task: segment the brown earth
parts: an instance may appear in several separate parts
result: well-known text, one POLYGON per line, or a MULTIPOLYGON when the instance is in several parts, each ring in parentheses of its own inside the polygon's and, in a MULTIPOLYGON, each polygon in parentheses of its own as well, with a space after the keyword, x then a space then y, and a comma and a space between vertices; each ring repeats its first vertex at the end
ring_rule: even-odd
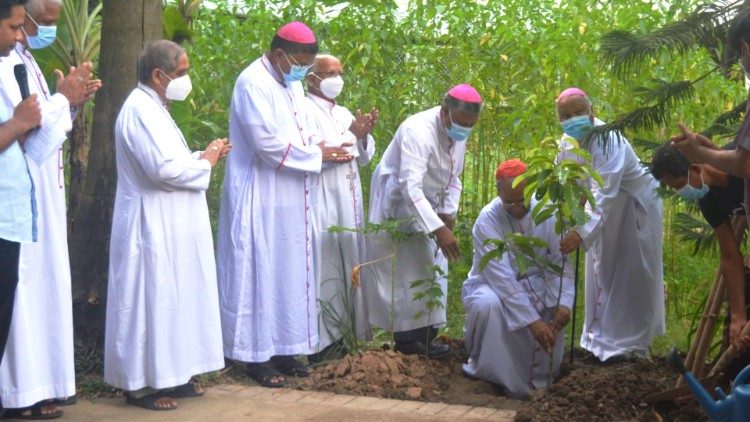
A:
POLYGON ((389 350, 372 350, 352 356, 347 356, 338 361, 316 368, 310 377, 293 381, 294 387, 306 390, 312 390, 395 399, 415 400, 507 409, 518 409, 522 403, 499 396, 492 384, 484 381, 471 379, 463 375, 461 366, 465 358, 462 343, 452 341, 453 351, 447 359, 437 361, 414 355, 408 356, 389 350))
POLYGON ((519 421, 605 421, 618 420, 659 421, 695 421, 706 420, 705 415, 691 399, 684 403, 653 406, 643 400, 648 395, 674 387, 676 376, 663 359, 645 360, 604 365, 589 356, 577 359, 572 366, 565 361, 560 379, 548 389, 537 391, 529 402, 521 402, 502 397, 491 383, 466 377, 462 372, 461 365, 467 358, 461 341, 452 340, 452 355, 444 360, 436 361, 416 356, 406 356, 389 350, 377 349, 350 356, 316 368, 308 379, 291 379, 291 386, 302 389, 386 398, 427 401, 518 410, 519 421))
POLYGON ((563 368, 566 373, 554 384, 547 389, 535 392, 531 400, 518 413, 516 421, 548 421, 552 420, 609 421, 615 420, 660 421, 695 421, 708 420, 692 398, 682 400, 681 404, 670 403, 653 406, 645 402, 644 397, 675 387, 676 375, 667 365, 663 358, 656 358, 652 361, 642 360, 612 364, 602 364, 589 357, 575 361, 572 366, 566 363, 563 368))

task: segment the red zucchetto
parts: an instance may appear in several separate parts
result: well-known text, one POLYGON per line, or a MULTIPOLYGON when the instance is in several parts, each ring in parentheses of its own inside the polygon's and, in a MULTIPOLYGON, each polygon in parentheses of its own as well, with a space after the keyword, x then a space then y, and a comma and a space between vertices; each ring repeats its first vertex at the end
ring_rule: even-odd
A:
POLYGON ((308 26, 303 23, 298 21, 294 21, 283 26, 278 30, 277 35, 281 38, 288 41, 301 44, 311 44, 316 42, 316 38, 312 30, 308 26))
POLYGON ((525 173, 527 169, 527 165, 518 159, 511 159, 503 162, 498 166, 495 175, 496 180, 503 179, 509 179, 514 178, 520 175, 525 173))
POLYGON ((482 101, 481 97, 477 90, 471 86, 467 84, 460 84, 455 86, 448 91, 448 95, 460 101, 468 103, 481 103, 482 101))
POLYGON ((576 87, 572 87, 564 90, 557 98, 556 103, 558 104, 562 101, 572 96, 578 96, 587 97, 587 94, 582 90, 576 87))

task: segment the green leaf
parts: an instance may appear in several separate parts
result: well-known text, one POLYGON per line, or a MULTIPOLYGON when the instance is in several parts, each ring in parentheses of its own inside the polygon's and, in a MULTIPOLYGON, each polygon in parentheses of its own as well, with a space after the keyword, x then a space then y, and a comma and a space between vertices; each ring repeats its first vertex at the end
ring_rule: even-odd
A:
POLYGON ((500 258, 502 256, 503 252, 499 246, 497 249, 494 249, 488 252, 480 259, 479 266, 480 271, 484 271, 484 270, 491 260, 500 258))

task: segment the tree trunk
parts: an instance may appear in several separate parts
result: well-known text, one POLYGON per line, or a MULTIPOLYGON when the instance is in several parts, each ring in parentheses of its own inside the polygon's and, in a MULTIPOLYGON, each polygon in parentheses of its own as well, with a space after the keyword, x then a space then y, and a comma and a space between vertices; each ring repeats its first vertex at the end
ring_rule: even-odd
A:
POLYGON ((88 168, 76 208, 69 210, 72 214, 69 243, 74 296, 78 327, 87 331, 103 333, 109 258, 109 245, 116 179, 114 139, 114 126, 119 111, 126 97, 137 84, 136 65, 138 55, 147 42, 162 37, 162 0, 103 0, 101 50, 99 61, 99 77, 105 83, 98 93, 95 105, 88 168))
POLYGON ((70 175, 68 187, 68 200, 67 209, 72 211, 68 216, 68 227, 71 231, 74 217, 73 211, 77 209, 77 207, 85 179, 86 170, 88 164, 87 160, 90 148, 90 139, 88 119, 86 119, 86 110, 82 109, 76 116, 73 122, 73 126, 69 138, 68 160, 70 175))

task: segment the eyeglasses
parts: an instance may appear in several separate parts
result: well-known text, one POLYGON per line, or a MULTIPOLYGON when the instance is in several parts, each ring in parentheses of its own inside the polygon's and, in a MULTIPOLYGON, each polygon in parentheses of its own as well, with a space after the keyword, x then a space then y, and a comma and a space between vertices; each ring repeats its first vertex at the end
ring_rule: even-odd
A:
POLYGON ((525 206, 525 201, 523 200, 514 202, 506 201, 503 200, 502 203, 503 207, 507 208, 511 208, 521 206, 525 206))

